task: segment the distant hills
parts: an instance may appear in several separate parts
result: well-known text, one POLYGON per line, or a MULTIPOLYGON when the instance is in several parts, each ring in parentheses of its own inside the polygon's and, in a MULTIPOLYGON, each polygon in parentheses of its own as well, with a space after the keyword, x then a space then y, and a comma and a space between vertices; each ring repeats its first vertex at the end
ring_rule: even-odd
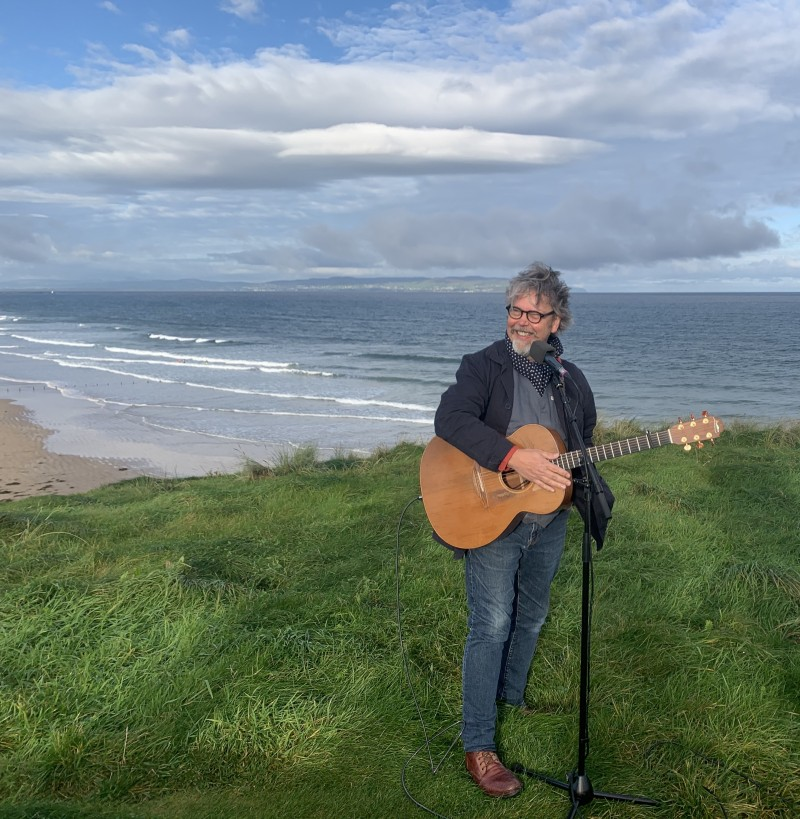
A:
POLYGON ((292 280, 281 280, 269 282, 259 286, 252 286, 247 289, 272 290, 324 289, 375 289, 432 291, 483 292, 494 292, 503 291, 507 284, 507 279, 472 276, 430 277, 375 277, 331 276, 292 280))
MULTIPOLYGON (((431 292, 480 292, 491 293, 504 292, 509 278, 473 276, 453 276, 437 277, 419 276, 411 277, 397 276, 375 277, 340 276, 326 276, 295 279, 288 279, 260 282, 232 281, 217 281, 192 278, 157 280, 131 280, 67 283, 63 282, 21 287, 5 286, 0 282, 0 290, 110 292, 255 292, 312 290, 393 290, 431 292)), ((570 287, 575 292, 585 292, 583 287, 570 287)))
POLYGON ((214 281, 195 278, 147 280, 105 280, 101 282, 74 282, 42 283, 35 286, 16 287, 0 284, 0 289, 16 290, 91 291, 178 292, 283 291, 314 289, 338 290, 353 289, 476 292, 503 292, 507 283, 506 279, 475 276, 431 277, 420 276, 416 277, 389 276, 385 277, 329 276, 259 282, 233 281, 214 281))

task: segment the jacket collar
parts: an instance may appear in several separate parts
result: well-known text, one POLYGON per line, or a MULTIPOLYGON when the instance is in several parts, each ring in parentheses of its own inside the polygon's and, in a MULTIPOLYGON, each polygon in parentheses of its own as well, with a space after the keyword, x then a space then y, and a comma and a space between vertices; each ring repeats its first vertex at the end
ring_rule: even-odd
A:
POLYGON ((488 355, 497 363, 505 367, 507 366, 511 366, 511 361, 506 348, 505 339, 499 339, 488 347, 488 355))

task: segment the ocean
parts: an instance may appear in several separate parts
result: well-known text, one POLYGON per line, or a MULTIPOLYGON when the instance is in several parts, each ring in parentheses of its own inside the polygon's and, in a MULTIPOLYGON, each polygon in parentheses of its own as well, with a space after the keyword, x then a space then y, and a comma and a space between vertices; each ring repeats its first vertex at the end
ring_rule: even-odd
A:
MULTIPOLYGON (((343 451, 364 453, 403 441, 426 442, 433 433, 432 419, 441 394, 452 380, 462 355, 503 336, 506 319, 503 294, 360 289, 186 293, 92 292, 0 292, 0 395, 27 405, 37 423, 55 431, 47 446, 71 454, 101 454, 158 462, 148 444, 166 447, 181 443, 183 463, 156 464, 177 474, 209 472, 205 456, 213 454, 222 469, 232 469, 245 456, 267 461, 277 450, 312 444, 324 454, 343 451)), ((575 324, 561 335, 566 357, 582 368, 592 385, 601 419, 633 418, 656 429, 705 410, 721 419, 767 422, 797 418, 800 395, 800 345, 797 341, 800 294, 594 294, 577 292, 571 297, 575 324)))

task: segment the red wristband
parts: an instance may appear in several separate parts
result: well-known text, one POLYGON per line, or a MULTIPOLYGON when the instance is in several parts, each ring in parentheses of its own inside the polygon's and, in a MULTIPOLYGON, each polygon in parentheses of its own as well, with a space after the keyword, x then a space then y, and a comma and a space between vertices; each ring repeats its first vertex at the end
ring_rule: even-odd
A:
POLYGON ((518 446, 514 445, 509 451, 499 466, 498 471, 501 472, 505 471, 508 467, 508 464, 513 455, 519 450, 518 446))

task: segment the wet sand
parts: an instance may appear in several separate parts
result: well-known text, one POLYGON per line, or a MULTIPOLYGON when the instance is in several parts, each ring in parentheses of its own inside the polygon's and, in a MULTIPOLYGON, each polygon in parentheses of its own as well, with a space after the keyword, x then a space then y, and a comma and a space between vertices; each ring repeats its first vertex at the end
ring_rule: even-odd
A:
POLYGON ((9 386, 0 395, 0 501, 37 495, 78 493, 137 476, 164 478, 198 477, 239 472, 247 462, 272 463, 292 446, 230 439, 186 431, 154 427, 137 422, 135 416, 112 412, 85 399, 68 397, 58 390, 41 385, 17 383, 9 386))
POLYGON ((0 400, 0 501, 47 495, 65 495, 85 492, 112 483, 135 477, 140 473, 123 461, 119 461, 53 453, 45 445, 51 432, 29 421, 26 408, 8 400, 0 400))

